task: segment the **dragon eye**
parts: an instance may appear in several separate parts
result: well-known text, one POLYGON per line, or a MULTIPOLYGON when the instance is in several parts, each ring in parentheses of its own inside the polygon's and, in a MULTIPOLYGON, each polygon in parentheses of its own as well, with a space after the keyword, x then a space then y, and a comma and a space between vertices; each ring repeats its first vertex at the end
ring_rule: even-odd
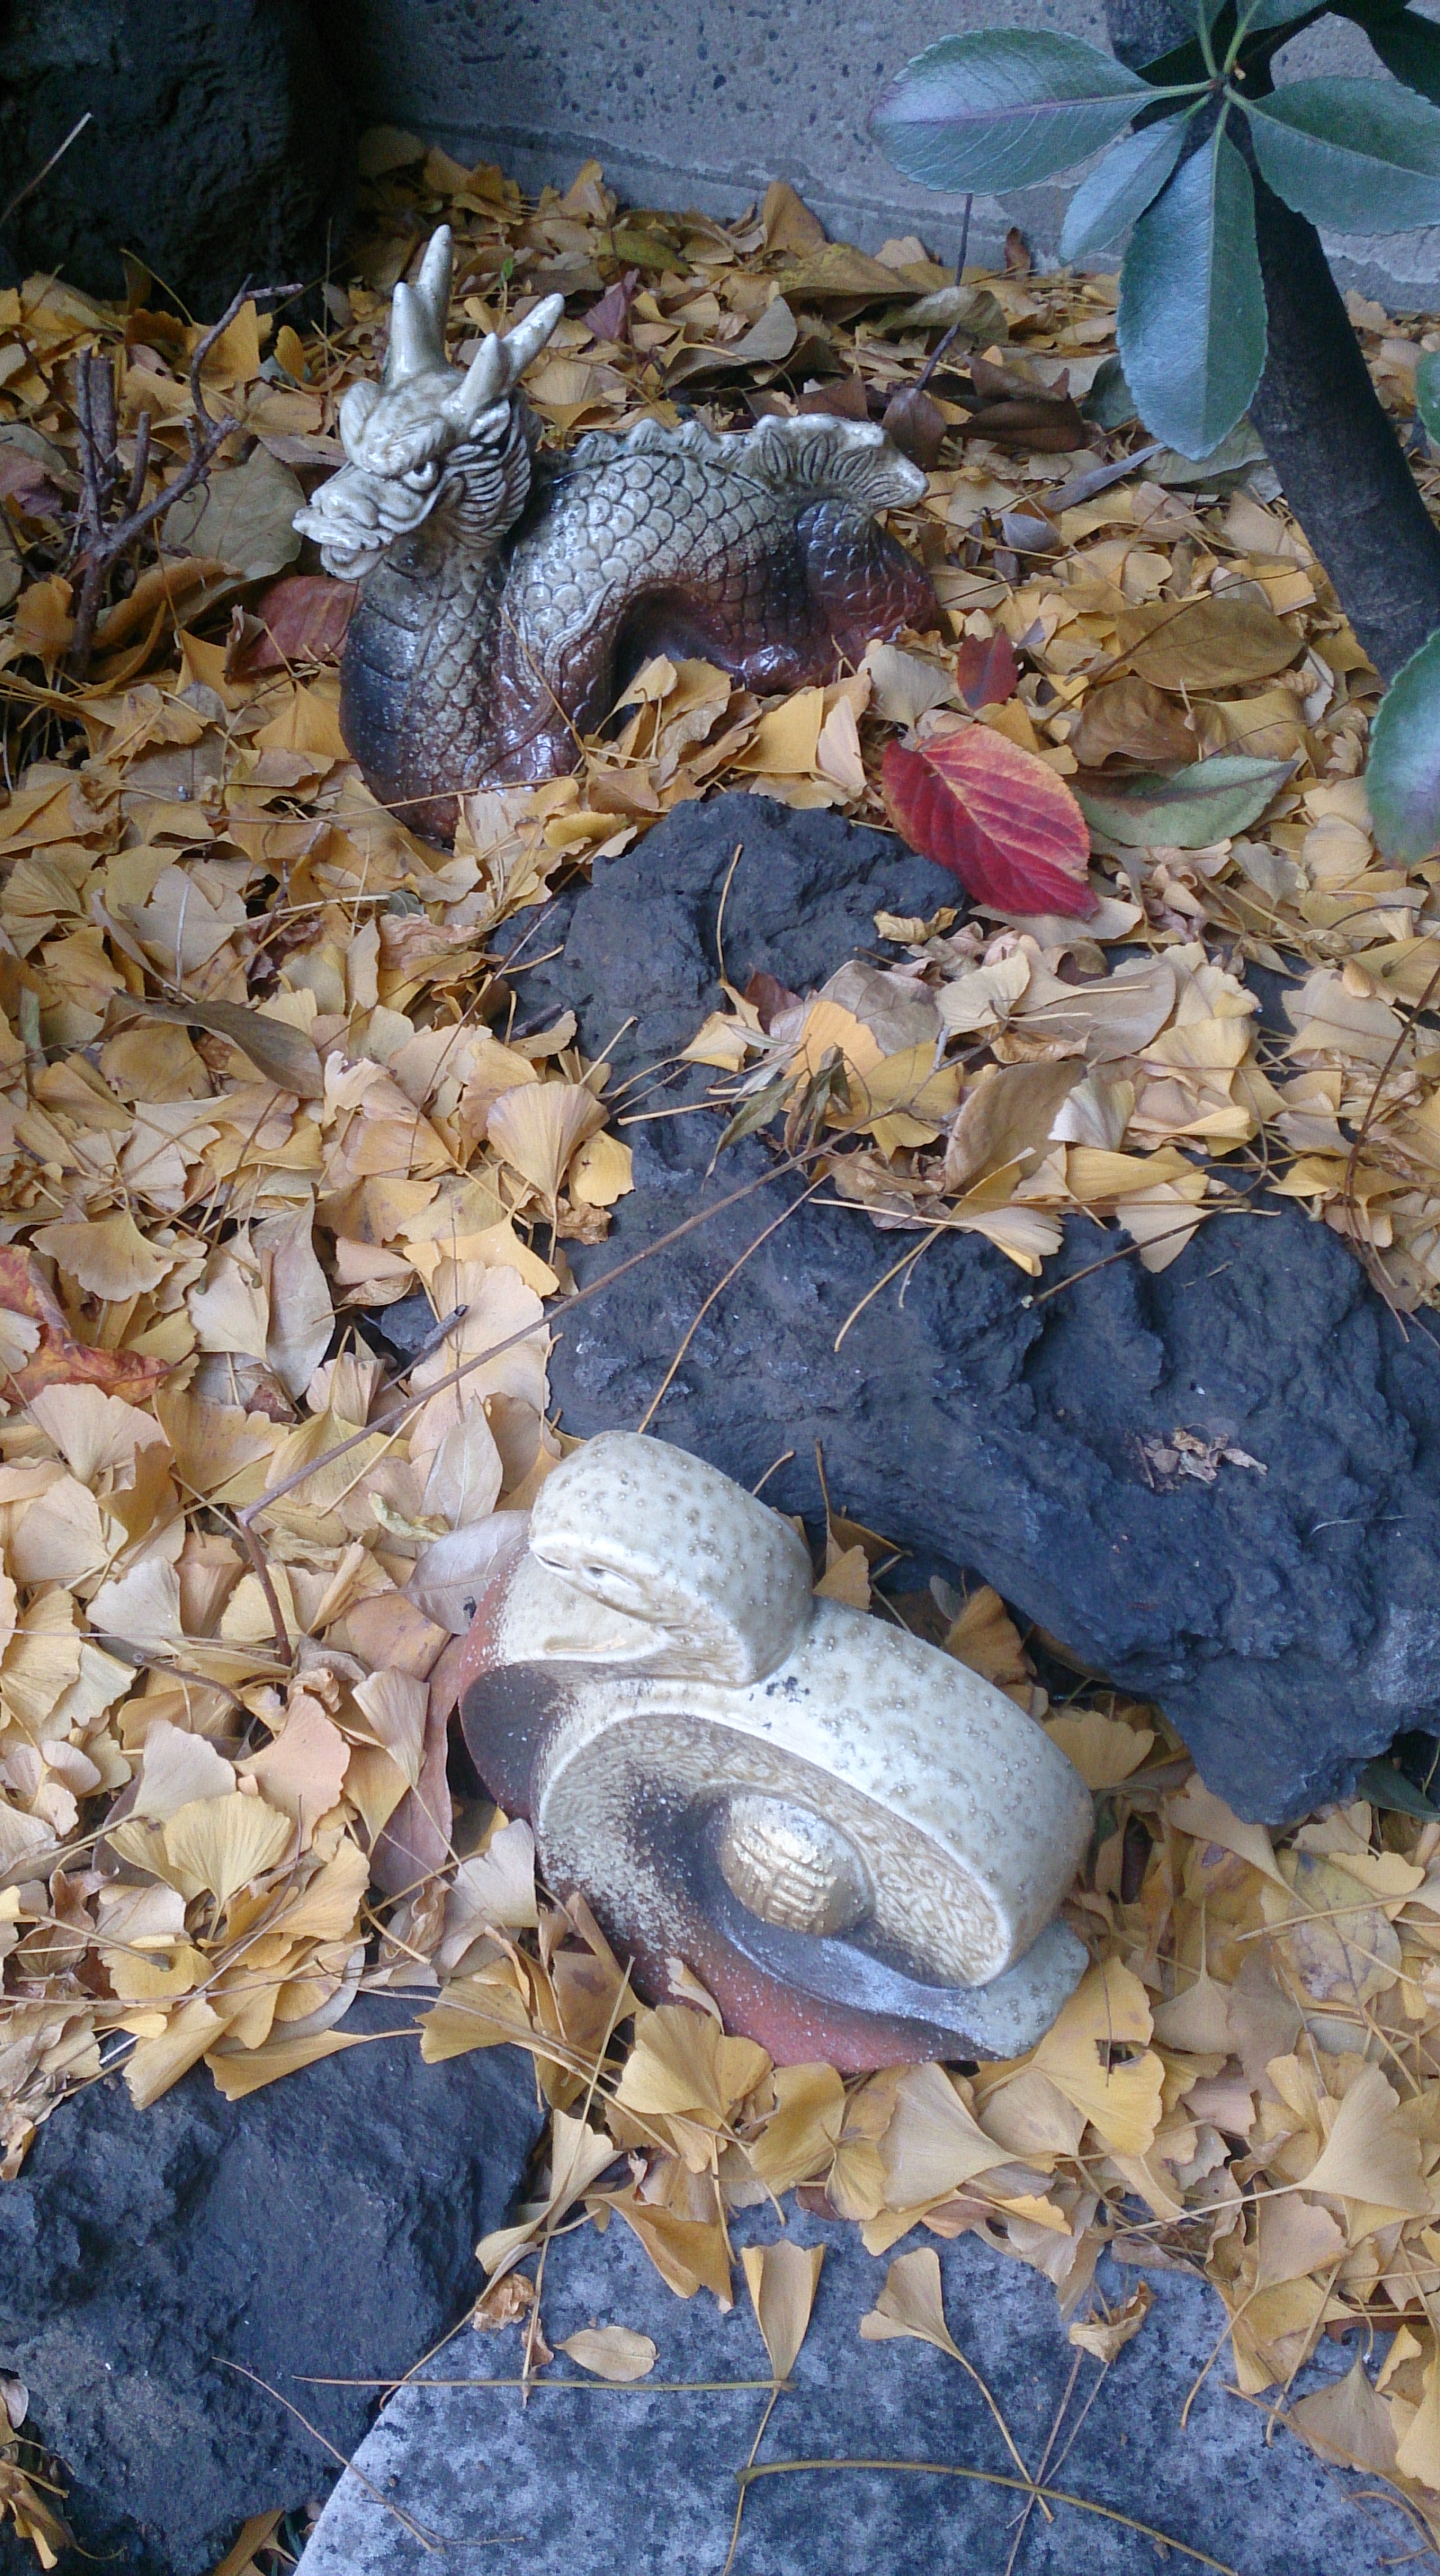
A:
POLYGON ((401 478, 406 487, 418 492, 426 492, 433 488, 439 472, 438 461, 432 460, 406 470, 401 478))

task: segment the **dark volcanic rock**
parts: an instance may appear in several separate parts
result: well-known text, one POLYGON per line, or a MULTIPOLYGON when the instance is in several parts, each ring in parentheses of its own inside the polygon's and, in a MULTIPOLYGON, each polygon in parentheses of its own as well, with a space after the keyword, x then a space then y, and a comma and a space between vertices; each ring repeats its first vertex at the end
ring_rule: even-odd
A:
MULTIPOLYGON (((788 1449, 796 1454, 765 1487, 778 1507, 818 1515, 817 1440, 835 1504, 924 1558, 972 1566, 1097 1674, 1160 1702, 1185 1735, 1206 1779, 1243 1814, 1279 1821, 1341 1792, 1358 1762, 1440 1709, 1440 1354, 1425 1316, 1401 1332, 1340 1240, 1284 1201, 1204 1225, 1178 1261, 1154 1278, 1132 1257, 1077 1275, 1124 1240, 1075 1223, 1043 1283, 1073 1282, 1033 1307, 1014 1265, 977 1237, 946 1238, 867 1305, 835 1351, 842 1325, 907 1248, 860 1213, 810 1204, 762 1240, 798 1184, 765 1184, 563 1323, 551 1381, 570 1432, 635 1426, 712 1291, 739 1266, 691 1335, 654 1427, 751 1485, 788 1449), (1155 1493, 1141 1471, 1137 1439, 1179 1428, 1229 1436, 1268 1472, 1222 1468, 1215 1484, 1155 1493)), ((743 795, 683 807, 570 901, 565 954, 518 982, 527 1025, 573 1003, 592 1055, 636 1017, 613 1054, 622 1081, 673 1052, 721 999, 715 977, 718 898, 736 842, 743 843, 722 920, 726 969, 736 983, 762 965, 795 991, 816 985, 859 946, 878 954, 872 911, 927 912, 955 895, 954 881, 882 835, 743 795)), ((604 1246, 570 1251, 581 1284, 772 1166, 771 1148, 754 1139, 728 1152, 706 1182, 720 1121, 704 1111, 628 1125, 637 1182, 604 1246)), ((681 1071, 630 1092, 628 1109, 671 1109, 702 1094, 709 1076, 681 1071)), ((567 926, 563 916, 527 930, 526 954, 540 954, 567 926)))
MULTIPOLYGON (((1270 2445, 1263 2410, 1237 2403, 1209 2362, 1224 2312, 1203 2283, 1173 2270, 1156 2278, 1154 2313, 1106 2373, 1068 2344, 1051 2283, 973 2236, 938 2248, 948 2325, 993 2394, 1022 2456, 1064 2493, 1110 2510, 1114 2521, 1056 2502, 1052 2523, 1033 2511, 1021 2537, 1014 2462, 979 2389, 940 2351, 914 2340, 865 2343, 857 2329, 885 2283, 888 2262, 866 2254, 857 2229, 793 2214, 785 2234, 825 2249, 812 2326, 758 2450, 761 2462, 853 2460, 847 2471, 761 2477, 749 2491, 735 2567, 746 2576, 1000 2576, 1013 2561, 1017 2576, 1143 2576, 1195 2565, 1159 2551, 1142 2529, 1174 2535, 1214 2566, 1269 2576, 1382 2576, 1409 2537, 1400 2506, 1377 2503, 1375 2482, 1329 2471, 1283 2432, 1270 2445), (898 2475, 885 2461, 955 2467, 970 2475, 898 2475)), ((599 2576, 723 2576, 743 2468, 767 2407, 761 2379, 767 2363, 744 2290, 727 2316, 704 2293, 682 2303, 661 2280, 626 2226, 555 2239, 546 2261, 542 2316, 550 2343, 598 2321, 648 2333, 658 2348, 654 2389, 553 2386, 585 2376, 561 2351, 523 2406, 518 2391, 485 2385, 519 2372, 519 2332, 475 2338, 434 2365, 434 2376, 474 2384, 405 2389, 365 2441, 355 2477, 338 2485, 300 2564, 306 2576, 599 2576), (395 2507, 430 2537, 428 2549, 395 2519, 395 2507)), ((1353 2356, 1326 2343, 1294 2393, 1340 2376, 1353 2356)), ((750 2210, 733 2220, 736 2243, 772 2242, 779 2231, 770 2211, 750 2210)), ((1136 2276, 1106 2260, 1099 2285, 1112 2304, 1129 2294, 1136 2276)))
MULTIPOLYGON (((0 2367, 16 2370, 31 2390, 32 2429, 64 2463, 71 2485, 66 2510, 82 2548, 135 2576, 207 2576, 249 2514, 323 2496, 373 2414, 375 2390, 304 2385, 307 2374, 377 2380, 403 2375, 457 2320, 476 2287, 475 2241, 504 2217, 539 2127, 530 2058, 503 2048, 427 2068, 411 2038, 347 2049, 232 2106, 199 2067, 149 2111, 135 2113, 117 2077, 80 2094, 44 2127, 18 2180, 0 2187, 0 2367), (325 2439, 308 2435, 288 2407, 298 2407, 325 2439)), ((413 2003, 377 1995, 357 2000, 345 2029, 401 2030, 413 2020, 413 2003)))
POLYGON ((125 292, 122 248, 150 264, 163 290, 204 316, 216 315, 247 276, 260 285, 309 280, 326 264, 328 222, 342 211, 350 158, 351 126, 303 0, 49 0, 51 5, 0 12, 0 158, 6 199, 39 170, 87 108, 94 120, 11 220, 7 239, 26 270, 58 271, 87 292, 115 299, 125 292))

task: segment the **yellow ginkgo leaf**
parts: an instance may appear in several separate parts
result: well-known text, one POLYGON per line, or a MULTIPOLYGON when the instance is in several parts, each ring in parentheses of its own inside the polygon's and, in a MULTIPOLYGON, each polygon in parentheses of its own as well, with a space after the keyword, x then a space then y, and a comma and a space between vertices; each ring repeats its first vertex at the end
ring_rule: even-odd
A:
POLYGON ((961 2366, 980 2389, 1022 2478, 1030 2474, 988 2385, 952 2339, 944 2318, 942 2281, 938 2254, 928 2246, 893 2260, 875 2307, 861 2319, 859 2333, 868 2342, 908 2337, 928 2342, 961 2366))
POLYGON ((154 1290, 176 1264, 178 1253, 161 1251, 141 1233, 129 1212, 119 1212, 92 1222, 60 1222, 42 1228, 33 1239, 37 1248, 53 1257, 63 1273, 75 1279, 84 1290, 108 1302, 120 1302, 154 1290))
POLYGON ((202 1997, 195 1997, 170 2018, 164 2030, 140 2041, 125 2067, 125 2081, 136 2109, 145 2109, 158 2099, 194 2065, 225 2029, 224 2019, 202 1997))
POLYGON ((579 2366, 611 2384, 633 2384, 652 2372, 659 2354, 656 2345, 649 2336, 617 2324, 581 2329, 559 2342, 557 2348, 579 2366))
POLYGON ((292 1839, 292 1821, 260 1798, 237 1792, 192 1802, 175 1811, 164 1827, 164 1847, 176 1884, 187 1899, 209 1892, 223 1909, 238 1889, 278 1864, 292 1839))
POLYGON ((1196 2054, 1228 2054, 1232 2045, 1229 2024, 1229 1989, 1202 1972, 1193 1984, 1185 1986, 1171 1999, 1154 2008, 1154 2035, 1163 2045, 1196 2054))
POLYGON ((804 2248, 787 2238, 763 2247, 751 2246, 743 2250, 742 2260, 751 2302, 777 2384, 787 2380, 807 2332, 824 2255, 824 2246, 804 2248))
POLYGON ((1030 1671, 1018 1631, 993 1586, 983 1585, 970 1595, 948 1630, 943 1650, 1001 1688, 1030 1683, 1030 1671))
POLYGON ((608 2196, 608 2204, 636 2234, 653 2264, 671 2289, 681 2298, 689 2298, 702 2288, 709 2289, 723 2311, 733 2306, 728 2245, 720 2219, 687 2219, 661 2204, 642 2201, 634 2188, 608 2196))
POLYGON ((328 1942, 347 1940, 355 1930, 358 1910, 368 1884, 369 1860, 356 1843, 347 1839, 275 1918, 275 1929, 291 1942, 301 1939, 328 1942))
POLYGON ((1149 2284, 1143 2280, 1116 2312, 1073 2322, 1068 2329, 1068 2340, 1074 2346, 1091 2354, 1107 2366, 1115 2360, 1119 2352, 1141 2329, 1153 2303, 1154 2294, 1149 2284))
POLYGON ((1350 2085, 1340 2104, 1325 2147, 1304 2181, 1305 2191, 1342 2196, 1399 2213, 1424 2213, 1432 2207, 1432 2194, 1421 2177, 1419 2144, 1412 2130, 1401 2125, 1399 2098, 1377 2066, 1365 2065, 1350 2085))
POLYGON ((266 1801, 301 1829, 302 1848, 308 1848, 316 1822, 336 1805, 350 1753, 349 1744, 318 1703, 302 1694, 269 1746, 240 1765, 242 1772, 255 1778, 266 1801))
POLYGON ((768 2053, 752 2040, 724 2036, 712 2017, 674 2004, 637 2017, 635 2047, 627 2062, 615 2098, 625 2107, 640 2114, 688 2116, 718 2127, 770 2069, 768 2053))
POLYGON ((859 2330, 863 2340, 880 2341, 906 2337, 927 2341, 954 2359, 962 2359, 945 2322, 939 2257, 933 2248, 923 2248, 895 2259, 890 2265, 886 2281, 873 2310, 862 2317, 859 2330))
POLYGON ((130 1466, 138 1447, 165 1442, 165 1433, 155 1418, 116 1396, 105 1394, 99 1386, 57 1384, 44 1387, 30 1398, 30 1411, 80 1482, 89 1485, 103 1469, 130 1466))
POLYGON ((581 1147, 570 1170, 570 1196, 582 1204, 607 1207, 633 1190, 633 1156, 631 1147, 607 1131, 592 1135, 581 1147))
POLYGON ((580 2118, 555 2110, 551 2133, 551 2182, 547 2199, 516 2225, 493 2231, 476 2248, 481 2265, 490 2276, 512 2263, 519 2251, 549 2224, 560 2220, 617 2158, 615 2142, 580 2118))
POLYGON ((1143 1764, 1155 1741, 1154 1729, 1138 1728, 1093 1708, 1074 1714, 1065 1714, 1045 1719, 1045 1731, 1076 1768, 1090 1789, 1099 1791, 1118 1786, 1143 1764))
POLYGON ((1432 2350, 1425 2368, 1423 2392, 1419 2406, 1398 2444, 1394 2463, 1403 2476, 1412 2478, 1433 2491, 1440 2491, 1440 2353, 1432 2350))
POLYGON ((227 2100, 235 2101, 327 2056, 361 2043, 360 2036, 332 2029, 271 2038, 256 2048, 233 2048, 233 2042, 223 2043, 208 2054, 206 2062, 218 2089, 227 2100))
MULTIPOLYGON (((1398 2464, 1395 2430, 1388 2406, 1368 2379, 1359 2353, 1346 2377, 1294 2402, 1286 2419, 1315 2450, 1343 2465, 1384 2477, 1392 2477, 1398 2464)), ((1429 2425, 1419 2433, 1428 2465, 1430 2460, 1429 2425)), ((1425 2411, 1423 2407, 1409 2430, 1414 2434, 1425 2411)))
POLYGON ((819 2063, 777 2068, 773 2075, 776 2109, 758 2138, 746 2149, 753 2172, 778 2194, 818 2177, 829 2167, 841 2137, 846 2111, 846 2097, 842 2078, 829 2064, 819 2063))
POLYGON ((372 1673, 355 1686, 353 1696, 376 1738, 413 1788, 418 1783, 424 1744, 428 1699, 426 1684, 414 1676, 392 1667, 372 1673))
POLYGON ((1223 1800, 1206 1788, 1197 1775, 1165 1802, 1167 1819, 1202 1843, 1215 1843, 1245 1859, 1265 1876, 1284 1886, 1285 1882, 1278 1867, 1271 1839, 1266 1827, 1238 1818, 1223 1800))
POLYGON ((1090 1970, 1032 2056, 1032 2062, 1084 2114, 1115 2153, 1142 2157, 1153 2143, 1160 2116, 1164 2069, 1160 2056, 1147 2048, 1143 2055, 1116 2063, 1108 2063, 1110 2051, 1150 2040, 1152 2017, 1144 1988, 1132 1972, 1113 1960, 1090 1970))
POLYGON ((891 2208, 915 2208, 955 2192, 977 2175, 1010 2161, 1010 2151, 986 2135, 962 2100, 952 2080, 937 2063, 908 2068, 896 2087, 895 2108, 879 2147, 891 2208))
POLYGON ((520 1086, 501 1094, 489 1107, 486 1132, 489 1140, 503 1160, 547 1200, 555 1199, 568 1166, 580 1145, 604 1124, 605 1111, 593 1092, 585 1085, 550 1082, 520 1086))

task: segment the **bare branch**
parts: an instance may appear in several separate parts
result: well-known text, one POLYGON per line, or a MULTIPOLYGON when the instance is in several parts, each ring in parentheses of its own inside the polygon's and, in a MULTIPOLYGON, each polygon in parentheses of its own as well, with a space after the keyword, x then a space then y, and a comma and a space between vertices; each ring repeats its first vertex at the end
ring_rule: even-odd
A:
POLYGON ((190 453, 177 474, 146 502, 142 498, 149 457, 149 416, 142 413, 136 441, 136 457, 117 517, 108 517, 118 493, 120 471, 116 451, 113 376, 108 358, 92 354, 78 361, 76 415, 82 435, 82 493, 80 519, 86 538, 82 584, 66 666, 74 678, 83 678, 88 668, 105 585, 112 565, 205 477, 220 447, 241 425, 232 415, 214 416, 207 407, 202 380, 203 363, 242 308, 250 291, 247 279, 196 345, 189 365, 193 414, 187 425, 190 453))

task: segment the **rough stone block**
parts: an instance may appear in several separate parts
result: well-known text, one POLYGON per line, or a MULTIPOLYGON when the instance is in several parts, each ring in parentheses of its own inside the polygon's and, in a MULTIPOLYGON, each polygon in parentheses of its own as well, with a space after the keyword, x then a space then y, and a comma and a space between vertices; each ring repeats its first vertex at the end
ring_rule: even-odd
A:
MULTIPOLYGON (((63 2462, 71 2483, 66 2510, 83 2548, 136 2576, 207 2576, 248 2514, 322 2497, 374 2411, 374 2388, 307 2385, 307 2375, 376 2382, 402 2375, 459 2319, 479 2283, 474 2244, 503 2218, 540 2127, 530 2058, 502 2048, 427 2068, 412 2036, 346 2049, 232 2105, 199 2067, 148 2111, 135 2112, 117 2076, 86 2091, 51 2117, 16 2181, 0 2186, 0 2363, 26 2380, 36 2433, 63 2462)), ((384 1995, 357 1999, 346 2030, 406 2030, 414 2004, 384 1995)))
MULTIPOLYGON (((766 1234, 799 1183, 766 1181, 772 1149, 753 1139, 727 1151, 707 1178, 721 1119, 704 1111, 628 1124, 636 1179, 603 1246, 568 1248, 582 1285, 749 1180, 758 1187, 561 1324, 550 1378, 565 1430, 634 1429, 684 1346, 653 1425, 750 1487, 788 1453, 765 1492, 781 1508, 818 1517, 817 1441, 835 1504, 925 1560, 971 1566, 1096 1674, 1159 1702, 1185 1735, 1205 1779, 1241 1813, 1281 1821, 1341 1792, 1359 1762, 1440 1710, 1440 1622, 1432 1574, 1440 1539, 1440 1363, 1423 1318, 1403 1333, 1344 1244, 1286 1201, 1206 1224, 1170 1269, 1150 1277, 1120 1241, 1073 1224, 1035 1303, 1011 1262, 976 1236, 946 1237, 878 1295, 908 1240, 822 1199, 766 1234), (1165 1493, 1150 1490, 1137 1442, 1178 1428, 1226 1435, 1266 1467, 1165 1493)), ((956 898, 956 882, 881 834, 736 794, 677 811, 562 908, 543 945, 568 934, 564 954, 522 978, 526 1026, 574 1005, 591 1056, 634 1018, 611 1058, 622 1082, 675 1053, 722 997, 716 979, 718 898, 738 841, 722 932, 732 982, 763 966, 796 991, 812 989, 860 947, 877 954, 874 909, 922 914, 956 898)), ((699 1099, 711 1077, 699 1070, 629 1101, 631 1112, 699 1099)))
POLYGON ((348 185, 352 125, 302 0, 60 0, 58 5, 6 13, 0 40, 0 157, 6 198, 42 166, 87 108, 94 120, 11 221, 8 240, 25 270, 60 271, 70 283, 101 297, 124 297, 123 248, 149 264, 161 288, 203 317, 216 315, 247 276, 258 285, 308 280, 324 268, 330 227, 338 236, 348 185))

